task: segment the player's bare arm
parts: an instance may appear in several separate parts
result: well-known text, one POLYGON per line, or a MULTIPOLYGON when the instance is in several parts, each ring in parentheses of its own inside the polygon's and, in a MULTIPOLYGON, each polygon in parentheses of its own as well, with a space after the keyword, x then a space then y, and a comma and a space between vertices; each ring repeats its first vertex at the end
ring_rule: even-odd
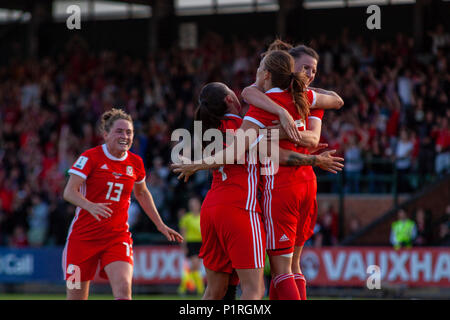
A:
POLYGON ((337 150, 332 150, 323 152, 317 155, 309 155, 295 152, 291 150, 280 149, 280 164, 290 166, 316 166, 322 169, 336 174, 338 171, 342 171, 344 159, 345 158, 337 157, 333 156, 337 150))
POLYGON ((212 170, 220 168, 223 164, 211 163, 213 164, 201 163, 192 163, 185 161, 183 161, 180 163, 171 164, 170 167, 174 173, 179 173, 178 180, 184 179, 184 183, 188 181, 189 177, 196 173, 197 171, 206 170, 212 170))
POLYGON ((139 203, 146 214, 151 220, 155 225, 160 232, 170 241, 183 242, 183 237, 179 233, 172 229, 167 226, 162 220, 160 216, 154 203, 153 198, 145 183, 135 184, 134 190, 134 194, 139 203))
POLYGON ((338 94, 333 91, 331 91, 325 90, 321 88, 317 88, 307 87, 310 89, 316 92, 316 102, 313 106, 309 107, 312 109, 316 108, 321 109, 339 109, 344 105, 344 101, 343 100, 338 94))
MULTIPOLYGON (((249 135, 249 139, 245 139, 245 148, 238 148, 237 136, 234 136, 233 142, 225 149, 218 152, 214 155, 203 159, 201 163, 191 163, 190 159, 185 159, 188 161, 183 161, 182 158, 180 163, 172 164, 170 167, 174 173, 179 173, 178 179, 180 180, 184 178, 184 182, 187 182, 190 176, 196 172, 202 170, 217 169, 225 163, 231 164, 233 163, 237 163, 245 158, 245 153, 258 137, 255 135, 249 135)), ((250 121, 244 120, 239 130, 241 130, 245 133, 250 130, 255 130, 255 132, 259 132, 260 127, 250 121)))
POLYGON ((279 130, 279 135, 278 139, 282 140, 283 139, 288 139, 300 146, 313 149, 317 148, 319 144, 320 136, 320 128, 313 130, 308 129, 303 131, 299 131, 300 138, 294 140, 290 139, 284 129, 277 120, 273 121, 274 126, 267 127, 268 131, 267 139, 270 140, 274 136, 272 132, 274 130, 279 130))
POLYGON ((96 220, 100 221, 102 217, 107 218, 111 217, 112 211, 108 206, 111 203, 94 203, 85 198, 79 191, 80 187, 84 182, 84 179, 71 173, 68 181, 64 190, 63 196, 64 200, 68 201, 74 205, 83 209, 89 212, 96 220))
POLYGON ((267 96, 259 87, 255 86, 247 86, 242 92, 242 96, 246 102, 278 116, 280 120, 281 125, 284 129, 288 136, 290 140, 300 139, 299 132, 292 117, 286 109, 282 107, 267 96))

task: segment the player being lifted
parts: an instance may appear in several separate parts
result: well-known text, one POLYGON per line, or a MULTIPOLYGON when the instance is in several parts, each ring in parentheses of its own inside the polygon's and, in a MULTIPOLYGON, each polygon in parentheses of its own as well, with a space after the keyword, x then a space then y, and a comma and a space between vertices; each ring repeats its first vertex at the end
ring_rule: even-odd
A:
POLYGON ((69 171, 70 177, 64 190, 64 199, 76 206, 75 216, 70 226, 62 260, 63 271, 67 282, 67 299, 87 299, 89 294, 89 285, 100 263, 100 276, 109 280, 114 298, 118 300, 131 299, 131 288, 133 268, 133 255, 131 234, 128 227, 128 210, 132 190, 142 208, 158 229, 169 241, 183 242, 182 236, 164 224, 154 204, 153 199, 145 183, 146 173, 142 159, 129 151, 133 142, 134 127, 131 116, 119 109, 113 109, 102 114, 101 123, 105 144, 95 147, 84 152, 73 165, 69 171), (76 284, 73 280, 81 282, 76 284))

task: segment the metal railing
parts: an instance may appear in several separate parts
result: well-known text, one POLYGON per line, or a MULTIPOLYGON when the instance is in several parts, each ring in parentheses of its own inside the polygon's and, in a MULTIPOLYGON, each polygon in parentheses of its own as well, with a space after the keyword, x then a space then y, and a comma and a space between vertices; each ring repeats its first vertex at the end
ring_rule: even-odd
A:
MULTIPOLYGON (((339 195, 338 205, 339 225, 339 239, 344 235, 344 229, 343 231, 345 211, 344 206, 345 198, 350 195, 367 194, 392 195, 393 203, 394 208, 399 206, 399 194, 411 194, 417 191, 439 179, 445 173, 439 174, 433 172, 419 173, 416 167, 412 166, 411 171, 399 170, 395 160, 387 159, 366 159, 363 163, 363 168, 360 173, 350 172, 344 168, 342 172, 337 174, 328 173, 322 170, 315 170, 317 178, 317 192, 326 194, 330 193, 339 195), (376 171, 375 168, 384 169, 376 171)), ((450 167, 443 171, 450 172, 450 167)), ((348 166, 349 160, 344 163, 348 166)))

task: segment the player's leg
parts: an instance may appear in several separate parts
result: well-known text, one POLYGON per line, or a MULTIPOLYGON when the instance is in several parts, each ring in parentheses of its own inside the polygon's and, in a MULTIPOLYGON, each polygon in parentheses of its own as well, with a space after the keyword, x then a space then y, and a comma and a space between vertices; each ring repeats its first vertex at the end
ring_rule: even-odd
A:
POLYGON ((298 245, 294 246, 294 249, 292 261, 292 266, 291 266, 293 274, 294 273, 302 273, 301 270, 300 259, 303 247, 303 245, 301 246, 296 246, 298 245))
POLYGON ((230 275, 229 273, 214 271, 205 267, 206 272, 207 284, 205 292, 203 296, 202 300, 220 300, 224 297, 227 290, 229 281, 230 275))
POLYGON ((302 212, 299 218, 297 226, 297 231, 294 249, 294 252, 292 264, 292 270, 294 274, 294 278, 297 285, 300 296, 302 300, 306 300, 306 280, 301 270, 301 255, 305 242, 313 235, 317 217, 318 206, 316 197, 317 191, 317 184, 316 179, 303 183, 303 188, 305 196, 301 202, 301 207, 300 212, 302 212))
POLYGON ((133 256, 132 239, 126 234, 123 238, 119 238, 112 244, 109 240, 107 243, 100 259, 100 276, 108 279, 112 288, 114 299, 119 300, 131 300, 132 296, 131 290, 133 270, 133 256))
POLYGON ((244 300, 259 300, 263 298, 265 289, 264 282, 264 268, 259 268, 255 269, 235 269, 239 277, 242 292, 241 299, 244 300))
POLYGON ((299 217, 299 193, 298 188, 287 187, 264 190, 262 201, 265 222, 267 233, 267 253, 269 257, 272 279, 269 291, 269 299, 292 300, 297 300, 300 298, 297 287, 294 280, 291 267, 296 234, 296 228, 299 217))
MULTIPOLYGON (((272 278, 272 287, 271 289, 276 291, 275 295, 277 299, 282 300, 300 300, 300 296, 295 282, 291 267, 292 263, 292 253, 288 253, 284 254, 276 255, 269 251, 269 259, 271 268, 272 278)), ((272 298, 275 296, 272 294, 272 298)))
POLYGON ((131 287, 132 281, 133 267, 130 263, 123 261, 114 261, 105 266, 104 270, 107 275, 112 289, 113 295, 115 300, 131 300, 131 287))
POLYGON ((306 280, 301 270, 300 258, 302 253, 303 245, 299 246, 296 245, 294 248, 294 253, 292 263, 292 271, 294 275, 294 279, 297 285, 299 292, 301 300, 306 300, 306 280))
POLYGON ((84 281, 79 283, 79 288, 75 287, 71 289, 67 286, 66 287, 66 299, 69 300, 87 300, 89 295, 89 291, 90 281, 84 281))
POLYGON ((222 206, 211 206, 207 207, 203 206, 201 210, 201 217, 200 221, 202 238, 202 244, 200 249, 199 258, 201 258, 206 272, 206 280, 207 284, 202 300, 219 300, 223 298, 227 290, 230 275, 233 270, 228 256, 221 245, 219 238, 220 235, 216 227, 217 226, 216 219, 218 216, 223 215, 224 209, 222 206))
POLYGON ((236 300, 237 288, 238 285, 240 281, 235 269, 232 273, 230 276, 228 287, 225 295, 223 298, 223 300, 236 300))
POLYGON ((66 296, 67 300, 84 300, 88 299, 89 293, 89 286, 90 282, 94 277, 97 269, 99 257, 99 253, 102 249, 101 246, 95 245, 81 241, 73 240, 69 238, 65 245, 62 257, 62 266, 66 282, 66 296))
POLYGON ((229 209, 228 216, 223 218, 222 225, 224 229, 224 234, 228 234, 227 240, 224 244, 232 262, 233 269, 235 270, 239 278, 242 291, 241 299, 246 300, 253 300, 262 299, 264 292, 264 274, 265 252, 265 246, 266 236, 262 219, 262 215, 257 212, 236 208, 233 210, 229 209))

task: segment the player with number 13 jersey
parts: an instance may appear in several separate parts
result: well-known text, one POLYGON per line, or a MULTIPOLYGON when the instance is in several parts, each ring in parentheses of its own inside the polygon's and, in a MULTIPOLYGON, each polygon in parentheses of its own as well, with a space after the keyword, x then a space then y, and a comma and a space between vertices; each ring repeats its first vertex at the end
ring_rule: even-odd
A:
POLYGON ((146 174, 142 159, 129 151, 133 141, 134 129, 131 116, 119 109, 113 109, 102 114, 102 128, 105 144, 90 149, 82 154, 69 170, 70 177, 64 190, 64 199, 76 206, 76 213, 70 226, 62 258, 62 262, 67 288, 67 299, 88 299, 89 283, 94 277, 99 265, 101 277, 109 279, 115 299, 131 299, 131 290, 133 258, 132 240, 127 221, 131 195, 132 191, 143 210, 156 226, 159 231, 170 241, 183 241, 181 235, 165 225, 160 216, 145 182, 146 174), (71 282, 79 282, 78 286, 71 282))
POLYGON ((142 159, 138 156, 129 151, 120 159, 115 157, 109 153, 105 144, 86 151, 82 154, 70 169, 68 173, 77 175, 86 180, 81 186, 81 193, 90 201, 96 203, 109 203, 108 207, 112 210, 111 218, 98 221, 87 211, 79 207, 77 207, 75 216, 69 231, 69 238, 80 240, 102 239, 116 237, 120 234, 124 237, 130 237, 127 221, 130 202, 131 193, 135 184, 145 183, 145 170, 142 159))

